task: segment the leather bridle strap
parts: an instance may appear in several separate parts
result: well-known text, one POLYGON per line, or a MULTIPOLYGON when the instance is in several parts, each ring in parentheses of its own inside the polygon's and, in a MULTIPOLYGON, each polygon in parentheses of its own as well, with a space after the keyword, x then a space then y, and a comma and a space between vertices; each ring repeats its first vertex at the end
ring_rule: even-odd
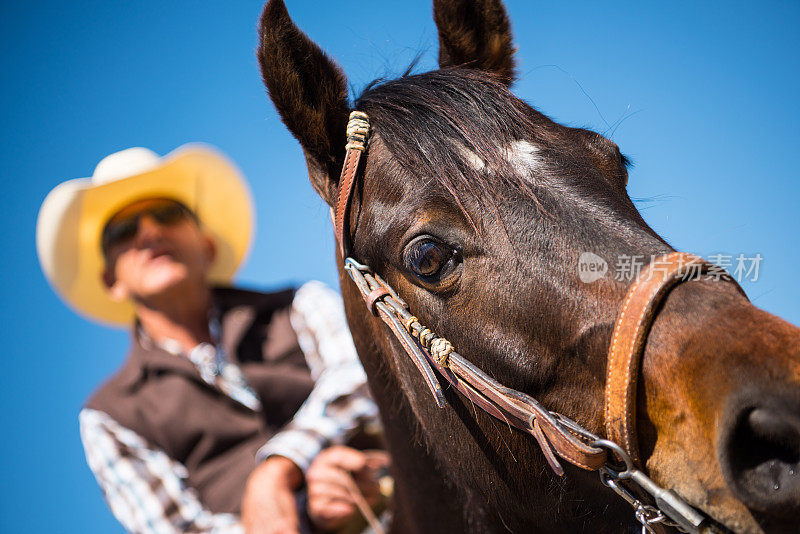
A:
POLYGON ((605 396, 605 426, 607 438, 623 447, 636 464, 640 464, 636 428, 636 396, 640 364, 650 329, 657 315, 659 307, 674 286, 684 281, 698 280, 702 277, 724 280, 734 283, 740 292, 744 293, 735 281, 721 268, 705 261, 700 257, 684 252, 674 252, 656 258, 641 271, 627 293, 616 321, 608 354, 605 396))
POLYGON ((501 385, 455 351, 444 338, 438 336, 423 325, 408 311, 407 306, 382 278, 351 258, 347 258, 344 266, 367 304, 371 300, 369 296, 384 288, 385 292, 380 300, 372 300, 372 313, 381 318, 416 365, 440 408, 447 405, 441 386, 431 369, 435 368, 442 377, 469 400, 492 416, 533 436, 539 444, 551 468, 561 476, 564 472, 556 456, 587 470, 596 470, 606 464, 607 454, 605 449, 590 444, 598 438, 563 416, 549 411, 527 394, 501 385))
POLYGON ((369 131, 368 117, 364 112, 352 111, 350 116, 347 128, 347 139, 345 160, 339 180, 334 222, 336 239, 343 259, 350 257, 350 237, 348 229, 349 221, 349 211, 361 157, 365 150, 369 131))

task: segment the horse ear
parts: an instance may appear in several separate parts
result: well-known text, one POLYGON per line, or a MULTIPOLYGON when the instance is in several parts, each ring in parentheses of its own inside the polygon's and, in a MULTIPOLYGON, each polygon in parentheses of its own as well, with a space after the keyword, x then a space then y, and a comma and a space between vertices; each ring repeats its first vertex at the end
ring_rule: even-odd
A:
POLYGON ((515 59, 509 20, 501 0, 434 0, 434 19, 438 29, 439 41, 439 67, 463 66, 492 72, 509 85, 515 80, 515 59))
POLYGON ((339 170, 344 156, 349 108, 347 97, 347 80, 341 69, 292 22, 283 0, 269 0, 261 15, 257 55, 261 69, 263 81, 270 97, 284 123, 301 145, 305 154, 312 186, 329 205, 333 205, 339 170))

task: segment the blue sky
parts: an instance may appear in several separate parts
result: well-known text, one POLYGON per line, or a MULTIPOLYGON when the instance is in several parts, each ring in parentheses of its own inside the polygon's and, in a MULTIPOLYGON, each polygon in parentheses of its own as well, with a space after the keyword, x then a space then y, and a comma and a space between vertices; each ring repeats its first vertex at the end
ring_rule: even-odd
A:
MULTIPOLYGON (((37 209, 49 190, 65 179, 89 176, 102 156, 132 146, 145 146, 163 154, 188 141, 205 141, 220 147, 238 163, 251 182, 259 214, 254 248, 238 279, 246 285, 269 288, 316 278, 335 285, 332 238, 327 212, 308 184, 300 148, 280 124, 264 93, 253 52, 260 1, 173 2, 3 2, 0 6, 0 145, 2 306, 0 316, 5 341, 0 388, 4 437, 0 442, 0 532, 122 532, 108 511, 83 458, 76 415, 88 394, 121 364, 128 342, 126 333, 97 326, 71 313, 48 288, 35 256, 34 231, 37 209)), ((592 2, 556 3, 513 0, 507 2, 519 51, 518 95, 559 122, 593 128, 613 138, 634 162, 628 189, 648 222, 677 248, 707 256, 714 254, 762 256, 758 281, 743 284, 755 304, 800 325, 798 214, 800 147, 800 54, 800 4, 793 2, 742 3, 628 3, 611 6, 592 2)), ((398 74, 419 51, 425 67, 433 67, 437 46, 427 0, 361 2, 355 15, 352 2, 287 1, 296 22, 344 67, 355 90, 377 76, 398 74)))

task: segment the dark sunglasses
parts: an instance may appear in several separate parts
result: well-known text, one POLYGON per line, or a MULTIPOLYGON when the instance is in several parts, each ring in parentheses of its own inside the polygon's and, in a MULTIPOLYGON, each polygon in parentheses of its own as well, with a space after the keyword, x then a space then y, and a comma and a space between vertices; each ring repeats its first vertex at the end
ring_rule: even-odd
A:
POLYGON ((140 219, 144 216, 149 216, 158 224, 164 226, 172 226, 189 219, 197 221, 195 214, 184 205, 174 201, 169 201, 162 204, 153 205, 143 209, 131 215, 117 219, 112 218, 106 225, 102 234, 101 244, 103 253, 107 254, 111 247, 132 240, 138 232, 140 219))

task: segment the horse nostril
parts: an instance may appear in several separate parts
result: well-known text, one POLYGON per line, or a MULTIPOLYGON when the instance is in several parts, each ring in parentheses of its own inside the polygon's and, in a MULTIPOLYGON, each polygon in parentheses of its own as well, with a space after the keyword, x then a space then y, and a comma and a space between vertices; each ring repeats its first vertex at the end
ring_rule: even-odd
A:
POLYGON ((743 431, 749 431, 765 448, 760 451, 760 456, 781 460, 785 463, 798 463, 798 446, 800 435, 798 431, 796 417, 784 418, 778 412, 761 408, 756 408, 749 413, 743 431))
POLYGON ((723 433, 720 450, 720 459, 723 473, 729 485, 744 504, 750 508, 774 516, 786 517, 800 512, 800 412, 783 408, 781 402, 739 410, 723 433))

